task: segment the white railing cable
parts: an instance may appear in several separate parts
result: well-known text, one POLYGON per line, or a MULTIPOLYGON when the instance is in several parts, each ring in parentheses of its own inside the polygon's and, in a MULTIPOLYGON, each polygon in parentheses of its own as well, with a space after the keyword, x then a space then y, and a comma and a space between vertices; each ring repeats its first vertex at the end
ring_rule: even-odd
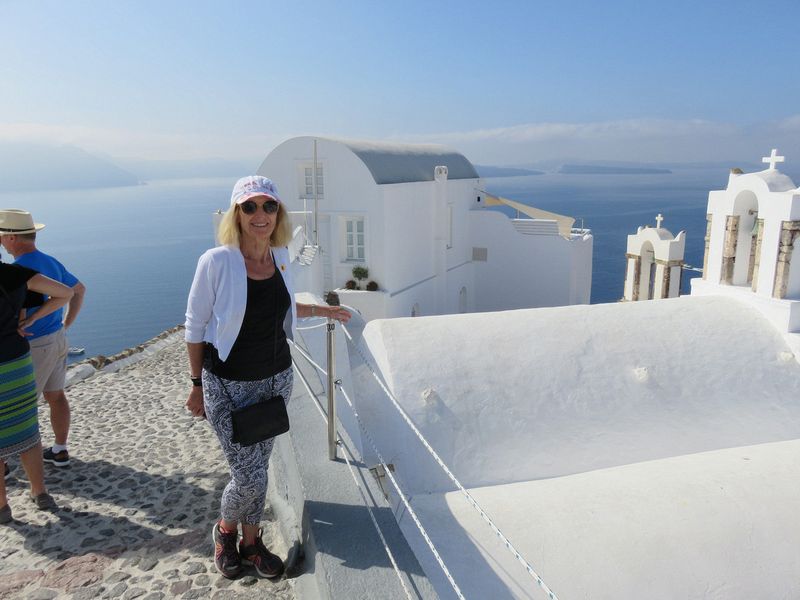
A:
POLYGON ((399 485, 395 479, 388 465, 380 453, 374 441, 362 422, 358 413, 355 407, 344 389, 340 384, 340 391, 350 407, 362 431, 368 440, 379 460, 379 464, 383 467, 386 476, 389 478, 406 509, 411 516, 420 533, 453 589, 459 599, 465 600, 458 586, 419 519, 399 485))
MULTIPOLYGON (((545 583, 532 567, 494 523, 454 475, 427 441, 387 387, 355 342, 346 327, 342 325, 343 330, 347 338, 358 353, 364 363, 370 371, 372 375, 396 409, 437 463, 443 470, 449 478, 458 488, 466 498, 469 503, 479 514, 505 546, 523 566, 527 572, 536 582, 548 596, 549 600, 557 600, 557 596, 545 583)), ((387 476, 391 477, 387 468, 387 476)))
POLYGON ((327 416, 317 396, 311 389, 310 385, 303 374, 293 357, 292 362, 299 377, 309 395, 314 399, 314 403, 318 411, 323 419, 327 421, 327 416))
POLYGON ((359 482, 353 467, 347 457, 348 452, 355 458, 347 445, 342 442, 340 437, 339 440, 340 445, 343 449, 342 455, 350 471, 352 477, 366 507, 371 520, 376 531, 383 545, 387 555, 395 571, 406 596, 409 600, 413 600, 412 596, 402 576, 402 573, 375 517, 371 506, 362 486, 359 482))
MULTIPOLYGON (((354 471, 354 468, 347 457, 347 452, 355 459, 351 450, 339 437, 339 443, 343 448, 343 457, 348 467, 375 529, 383 545, 385 551, 390 561, 407 598, 413 600, 413 598, 403 578, 402 573, 375 517, 371 506, 362 486, 359 482, 354 471)), ((300 370, 293 358, 293 363, 296 371, 308 394, 315 400, 315 404, 322 418, 327 421, 327 417, 321 404, 315 393, 311 389, 310 385, 300 370)), ((294 347, 300 347, 296 343, 294 347)))
POLYGON ((288 340, 308 362, 312 365, 318 370, 322 372, 327 377, 327 371, 313 360, 309 353, 305 351, 302 347, 292 340, 288 340))
POLYGON ((296 327, 297 331, 302 331, 315 329, 325 327, 327 326, 327 321, 328 320, 323 317, 319 317, 324 320, 323 321, 317 325, 313 325, 305 327, 296 327))

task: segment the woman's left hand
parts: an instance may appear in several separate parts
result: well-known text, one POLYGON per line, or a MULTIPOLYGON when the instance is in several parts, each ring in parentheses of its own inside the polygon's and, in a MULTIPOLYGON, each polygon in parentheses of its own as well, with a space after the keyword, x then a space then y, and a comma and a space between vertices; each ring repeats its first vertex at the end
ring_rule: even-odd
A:
POLYGON ((33 335, 31 332, 25 331, 26 328, 30 326, 34 321, 29 318, 24 318, 19 321, 18 326, 17 333, 22 337, 29 337, 33 335))

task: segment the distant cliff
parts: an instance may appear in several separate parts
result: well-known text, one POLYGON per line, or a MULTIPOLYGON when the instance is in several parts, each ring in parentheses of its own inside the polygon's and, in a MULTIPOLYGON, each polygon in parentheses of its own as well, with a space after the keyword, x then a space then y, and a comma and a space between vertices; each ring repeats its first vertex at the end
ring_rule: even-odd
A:
POLYGON ((12 191, 93 188, 137 185, 139 181, 137 176, 106 160, 97 157, 75 146, 51 146, 42 144, 7 142, 0 142, 0 191, 12 191))
POLYGON ((558 173, 565 174, 626 174, 669 174, 673 172, 669 169, 649 167, 634 167, 612 166, 586 165, 574 164, 564 164, 558 169, 558 173))
POLYGON ((519 176, 542 175, 544 172, 530 169, 510 167, 503 167, 480 165, 475 165, 475 168, 480 176, 481 177, 510 177, 519 176))
POLYGON ((162 160, 122 158, 113 157, 109 159, 124 169, 136 173, 141 180, 146 181, 164 179, 184 179, 218 177, 231 177, 236 179, 247 174, 254 173, 259 163, 255 159, 251 162, 243 160, 236 160, 217 158, 178 160, 162 160))

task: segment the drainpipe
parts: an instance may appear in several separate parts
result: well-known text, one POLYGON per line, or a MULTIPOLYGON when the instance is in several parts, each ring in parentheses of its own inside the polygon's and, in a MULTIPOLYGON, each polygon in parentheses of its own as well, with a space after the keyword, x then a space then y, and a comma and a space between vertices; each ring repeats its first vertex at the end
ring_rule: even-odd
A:
POLYGON ((449 169, 445 166, 436 166, 434 170, 434 220, 434 272, 435 314, 442 314, 446 312, 446 290, 447 286, 446 275, 446 254, 448 238, 447 183, 449 169))

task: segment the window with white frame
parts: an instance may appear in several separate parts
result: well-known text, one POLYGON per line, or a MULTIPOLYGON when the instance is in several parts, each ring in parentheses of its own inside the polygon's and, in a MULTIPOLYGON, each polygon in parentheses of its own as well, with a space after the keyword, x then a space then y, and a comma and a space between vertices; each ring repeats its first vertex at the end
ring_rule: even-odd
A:
MULTIPOLYGON (((301 188, 306 198, 314 198, 314 171, 313 162, 303 167, 303 180, 301 188)), ((322 163, 317 163, 316 175, 317 195, 320 198, 324 197, 324 172, 322 163)))
POLYGON ((350 261, 362 262, 365 261, 365 223, 363 217, 350 217, 345 219, 344 223, 345 245, 345 260, 350 261))

